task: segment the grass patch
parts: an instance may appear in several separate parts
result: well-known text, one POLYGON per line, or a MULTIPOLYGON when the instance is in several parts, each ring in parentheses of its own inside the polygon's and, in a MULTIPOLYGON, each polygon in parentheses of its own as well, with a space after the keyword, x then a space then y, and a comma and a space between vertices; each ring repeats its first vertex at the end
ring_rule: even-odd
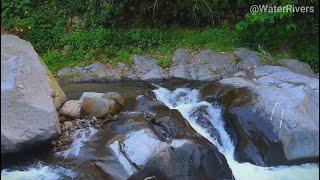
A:
POLYGON ((235 31, 228 28, 203 29, 199 30, 185 29, 137 29, 131 29, 127 30, 121 29, 111 29, 100 28, 92 30, 77 30, 69 34, 65 34, 59 41, 59 46, 40 54, 44 61, 52 72, 55 73, 60 69, 64 67, 82 66, 97 61, 105 63, 113 63, 122 62, 128 65, 132 64, 131 54, 144 55, 151 55, 155 57, 161 67, 165 68, 170 67, 172 56, 175 50, 182 48, 202 49, 204 48, 216 51, 231 51, 235 48, 240 46, 235 31))

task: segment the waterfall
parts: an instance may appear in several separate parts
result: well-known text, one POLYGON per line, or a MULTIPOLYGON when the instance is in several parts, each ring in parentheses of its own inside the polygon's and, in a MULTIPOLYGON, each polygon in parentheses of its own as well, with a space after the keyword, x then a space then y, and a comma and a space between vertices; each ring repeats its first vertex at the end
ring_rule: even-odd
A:
POLYGON ((159 89, 154 90, 157 99, 163 102, 168 108, 178 110, 196 131, 207 139, 212 143, 217 146, 218 150, 224 155, 234 175, 237 180, 246 180, 250 179, 269 180, 279 179, 284 180, 298 180, 305 179, 303 180, 319 179, 319 168, 317 164, 307 164, 290 166, 263 167, 254 165, 250 163, 240 163, 236 161, 234 157, 235 147, 230 137, 224 127, 224 122, 221 117, 221 108, 217 105, 213 105, 205 101, 200 101, 198 90, 194 89, 192 90, 188 88, 179 88, 173 91, 171 91, 165 88, 157 86, 159 89), (210 122, 217 130, 221 139, 221 144, 213 137, 211 137, 204 127, 197 123, 191 115, 196 109, 203 105, 207 106, 206 110, 210 117, 210 122))

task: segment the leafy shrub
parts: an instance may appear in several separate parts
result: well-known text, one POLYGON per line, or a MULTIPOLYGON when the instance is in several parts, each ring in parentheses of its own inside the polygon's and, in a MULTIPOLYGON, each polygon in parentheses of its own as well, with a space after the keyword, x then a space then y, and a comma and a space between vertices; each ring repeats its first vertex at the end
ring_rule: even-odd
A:
POLYGON ((134 1, 122 0, 118 1, 84 0, 41 1, 35 0, 2 0, 2 28, 31 42, 37 51, 45 60, 51 70, 55 71, 64 66, 84 65, 97 60, 105 62, 112 62, 121 60, 128 64, 132 63, 129 57, 132 54, 156 54, 159 64, 164 67, 168 67, 171 62, 171 55, 178 48, 191 48, 196 49, 207 48, 217 51, 232 51, 235 47, 246 46, 258 50, 259 45, 273 56, 285 52, 292 58, 297 58, 309 63, 314 70, 318 70, 319 64, 318 47, 319 43, 318 10, 319 1, 313 0, 307 1, 285 0, 278 1, 272 0, 263 3, 272 5, 291 4, 298 6, 315 6, 315 14, 290 13, 268 13, 246 14, 251 4, 262 4, 256 0, 248 2, 243 0, 231 1, 224 0, 212 1, 207 0, 203 1, 185 0, 174 1, 160 0, 153 1, 141 0, 134 1), (76 25, 72 24, 74 19, 78 19, 76 25), (232 27, 237 23, 236 30, 232 27))
POLYGON ((309 64, 315 72, 319 72, 319 47, 314 45, 307 41, 304 41, 297 45, 293 50, 294 57, 309 64))
POLYGON ((117 57, 118 61, 120 61, 128 65, 131 65, 133 62, 131 58, 131 56, 129 52, 122 50, 121 50, 117 53, 117 57))
POLYGON ((42 58, 45 64, 49 67, 51 71, 55 72, 61 68, 65 66, 65 63, 62 63, 64 62, 60 60, 62 59, 60 52, 56 50, 52 50, 54 51, 50 51, 42 56, 42 58))
POLYGON ((296 29, 296 25, 293 21, 292 16, 293 18, 293 13, 287 12, 281 12, 277 13, 265 13, 247 14, 244 20, 239 22, 236 27, 243 42, 247 43, 247 45, 256 47, 257 43, 262 45, 268 47, 273 50, 280 47, 278 46, 287 40, 292 38, 296 29))
POLYGON ((166 53, 159 57, 158 59, 158 63, 161 67, 166 68, 168 68, 170 66, 171 62, 172 55, 170 53, 166 53))
MULTIPOLYGON (((295 13, 283 11, 284 12, 270 13, 266 13, 246 14, 244 19, 236 24, 236 29, 237 29, 240 41, 251 48, 259 50, 259 47, 263 47, 270 52, 272 52, 278 56, 277 53, 283 54, 283 52, 287 52, 288 56, 292 58, 296 58, 305 62, 309 63, 314 70, 318 71, 319 64, 318 55, 319 38, 318 15, 298 13, 295 13)), ((312 1, 308 2, 302 1, 297 1, 285 0, 281 1, 280 5, 291 4, 298 6, 313 6, 317 13, 318 1, 312 1)), ((273 6, 273 1, 268 4, 273 6)))

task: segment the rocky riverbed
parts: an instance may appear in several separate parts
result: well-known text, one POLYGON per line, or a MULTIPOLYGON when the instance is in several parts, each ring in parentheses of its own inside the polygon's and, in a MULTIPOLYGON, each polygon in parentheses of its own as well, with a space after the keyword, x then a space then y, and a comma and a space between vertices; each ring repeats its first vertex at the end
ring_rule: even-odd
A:
MULTIPOLYGON (((254 159, 257 156, 262 157, 263 164, 259 163, 245 164, 238 163, 238 161, 246 162, 246 160, 238 158, 237 138, 240 137, 236 134, 227 134, 237 130, 232 127, 228 126, 229 122, 224 120, 223 111, 223 101, 213 97, 216 93, 225 94, 228 90, 222 93, 220 89, 225 89, 222 84, 217 84, 213 88, 211 83, 190 83, 186 81, 168 81, 154 85, 142 84, 138 86, 131 82, 123 82, 103 84, 69 84, 64 87, 69 99, 78 100, 84 92, 89 90, 93 92, 100 92, 107 89, 114 91, 124 92, 124 87, 133 90, 131 93, 124 95, 125 102, 135 97, 135 103, 116 115, 102 118, 70 119, 60 116, 62 128, 62 135, 54 142, 65 141, 61 144, 55 144, 56 149, 47 152, 45 157, 33 154, 33 158, 27 160, 18 167, 24 167, 32 162, 36 163, 40 161, 42 166, 30 166, 40 171, 44 167, 56 168, 61 167, 69 169, 78 178, 111 179, 139 179, 144 178, 173 179, 178 177, 188 179, 198 178, 209 179, 213 177, 218 177, 242 179, 247 171, 253 173, 257 176, 262 176, 266 179, 283 178, 292 179, 291 172, 298 178, 302 176, 311 179, 317 176, 318 168, 316 164, 308 164, 296 166, 273 166, 274 170, 269 170, 263 166, 272 166, 268 157, 263 151, 248 155, 254 159), (63 128, 65 122, 72 122, 73 126, 69 129, 63 128), (216 168, 217 163, 221 169, 216 168), (215 93, 211 93, 213 89, 215 93)), ((232 94, 231 99, 236 99, 242 92, 232 94)), ((277 164, 288 164, 285 159, 277 164)), ((11 165, 5 168, 18 168, 11 165)), ((13 171, 8 170, 8 174, 13 171)))
POLYGON ((85 67, 78 67, 60 70, 57 77, 62 89, 41 63, 36 53, 30 44, 14 36, 2 35, 1 42, 4 47, 1 52, 2 77, 1 82, 1 124, 1 149, 2 155, 1 178, 6 179, 128 179, 308 179, 319 179, 319 80, 309 67, 299 61, 287 60, 283 67, 262 64, 256 52, 241 48, 232 53, 218 53, 208 50, 197 52, 190 50, 178 50, 174 55, 171 67, 163 70, 151 57, 133 56, 134 64, 130 67, 120 64, 114 66, 98 63, 85 67), (25 79, 35 81, 32 85, 26 83, 25 79))

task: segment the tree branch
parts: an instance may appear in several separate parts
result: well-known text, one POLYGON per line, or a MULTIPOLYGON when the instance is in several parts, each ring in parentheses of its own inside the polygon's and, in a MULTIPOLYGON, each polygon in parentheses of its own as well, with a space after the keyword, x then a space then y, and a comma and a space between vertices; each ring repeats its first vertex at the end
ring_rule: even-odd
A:
POLYGON ((211 9, 205 0, 202 0, 205 4, 209 10, 212 21, 213 26, 213 28, 215 24, 213 16, 213 13, 211 9))

